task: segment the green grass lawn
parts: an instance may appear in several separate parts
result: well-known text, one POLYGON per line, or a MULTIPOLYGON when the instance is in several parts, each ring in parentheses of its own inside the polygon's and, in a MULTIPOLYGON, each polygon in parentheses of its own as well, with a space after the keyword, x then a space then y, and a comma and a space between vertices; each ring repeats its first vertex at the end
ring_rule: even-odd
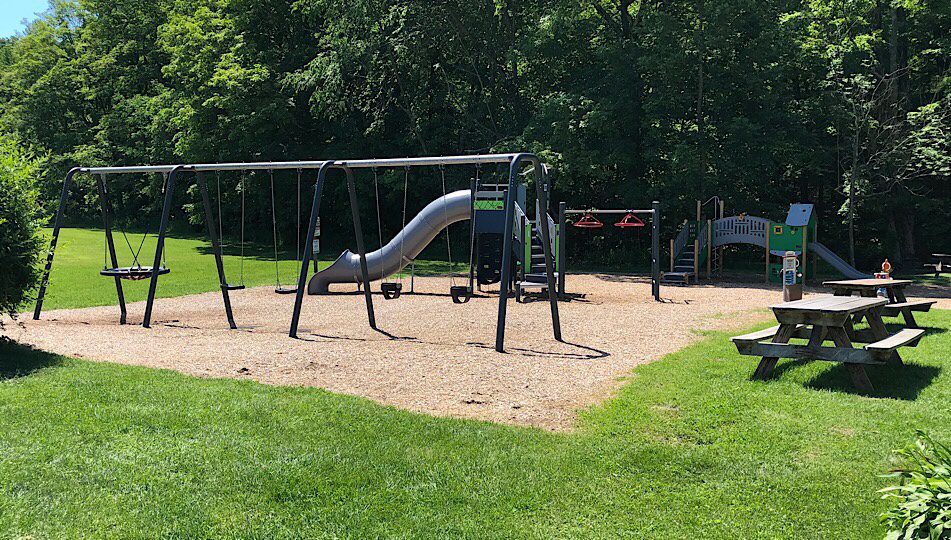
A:
MULTIPOLYGON (((118 304, 114 280, 100 276, 99 272, 103 267, 104 244, 102 230, 70 228, 62 230, 56 252, 49 286, 44 303, 44 309, 82 307, 118 304)), ((218 279, 210 243, 203 239, 169 237, 166 241, 167 264, 173 271, 159 279, 158 297, 171 297, 218 290, 218 279)), ((244 283, 248 286, 276 285, 276 277, 272 246, 246 246, 244 266, 244 283)), ((293 286, 301 269, 294 253, 282 252, 278 263, 282 286, 293 286)), ((241 270, 240 250, 237 245, 225 246, 224 261, 227 279, 233 284, 239 283, 241 270)), ((145 300, 148 288, 148 280, 122 282, 126 300, 130 302, 145 300)), ((416 274, 430 275, 448 272, 448 263, 436 260, 419 260, 416 264, 416 274)), ((120 234, 114 234, 120 267, 132 265, 131 252, 120 234)), ((156 236, 149 236, 143 248, 140 263, 144 266, 152 266, 156 236)), ((327 267, 340 253, 324 254, 319 268, 327 267)), ((129 239, 135 249, 139 246, 140 235, 130 234, 129 239)), ((455 272, 463 272, 465 265, 456 262, 455 272)), ((46 229, 47 237, 52 230, 46 229)))
MULTIPOLYGON (((951 345, 951 312, 935 310, 918 318, 929 332, 917 348, 903 350, 906 367, 868 369, 878 393, 870 397, 854 393, 844 368, 823 362, 781 361, 775 381, 749 381, 756 360, 739 356, 724 333, 708 333, 702 342, 635 370, 614 399, 582 413, 577 432, 565 434, 415 414, 316 389, 271 387, 247 381, 200 379, 166 371, 68 359, 0 342, 0 538, 359 538, 382 537, 413 538, 877 538, 883 534, 876 517, 885 508, 876 491, 888 482, 878 476, 895 465, 892 450, 909 444, 917 427, 947 442, 951 436, 951 377, 945 364, 951 345)), ((82 245, 94 232, 67 229, 58 256, 51 305, 74 306, 113 302, 111 282, 96 275, 102 261, 82 245)), ((175 270, 163 284, 163 296, 216 288, 211 257, 197 257, 208 247, 193 240, 171 239, 170 264, 175 270)), ((248 283, 271 283, 269 261, 246 262, 248 283)))
POLYGON ((501 538, 876 538, 882 534, 876 517, 884 508, 875 491, 887 482, 877 476, 894 465, 891 451, 910 442, 915 428, 924 428, 945 441, 951 434, 951 377, 944 364, 951 342, 951 312, 938 311, 919 318, 931 330, 918 348, 904 351, 907 367, 870 369, 870 377, 881 393, 873 398, 854 394, 844 369, 822 362, 781 362, 777 381, 749 382, 755 361, 738 356, 725 333, 711 333, 700 343, 637 370, 615 398, 583 414, 578 432, 564 434, 414 414, 315 389, 270 387, 251 382, 198 379, 166 371, 66 359, 4 343, 0 351, 0 537, 61 538, 298 538, 302 537, 501 538))

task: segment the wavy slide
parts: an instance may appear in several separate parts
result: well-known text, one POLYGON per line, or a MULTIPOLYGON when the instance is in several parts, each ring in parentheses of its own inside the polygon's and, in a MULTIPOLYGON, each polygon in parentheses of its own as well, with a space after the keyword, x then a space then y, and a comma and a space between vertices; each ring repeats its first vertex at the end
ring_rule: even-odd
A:
POLYGON ((862 272, 856 269, 844 260, 822 244, 817 242, 812 242, 808 244, 808 249, 812 251, 838 271, 850 279, 861 279, 872 278, 873 276, 862 272))
MULTIPOLYGON (((433 239, 444 229, 453 223, 470 219, 471 205, 471 191, 467 189, 452 192, 430 203, 388 243, 379 249, 366 254, 370 280, 379 280, 398 272, 414 260, 433 239)), ((307 292, 311 295, 328 293, 330 283, 362 283, 359 255, 348 250, 343 252, 331 266, 315 274, 309 282, 307 292)))

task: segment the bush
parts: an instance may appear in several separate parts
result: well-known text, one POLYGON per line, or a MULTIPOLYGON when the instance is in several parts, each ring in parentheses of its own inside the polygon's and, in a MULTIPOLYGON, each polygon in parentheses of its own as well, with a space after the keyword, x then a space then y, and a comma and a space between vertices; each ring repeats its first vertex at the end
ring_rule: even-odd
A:
POLYGON ((0 314, 5 313, 14 316, 36 286, 40 273, 37 263, 41 248, 41 239, 39 231, 36 178, 39 173, 39 164, 21 148, 13 137, 0 135, 0 314))
POLYGON ((899 484, 881 490, 884 499, 892 501, 895 505, 880 517, 889 530, 885 540, 910 539, 922 539, 935 540, 951 538, 951 449, 933 440, 922 432, 917 431, 918 439, 915 446, 898 452, 906 461, 908 467, 896 470, 885 477, 899 478, 899 484))

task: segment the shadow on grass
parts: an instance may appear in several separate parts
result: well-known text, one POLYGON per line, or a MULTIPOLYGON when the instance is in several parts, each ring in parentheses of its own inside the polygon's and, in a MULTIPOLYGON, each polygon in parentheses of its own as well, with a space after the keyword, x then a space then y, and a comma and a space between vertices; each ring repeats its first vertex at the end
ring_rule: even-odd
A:
MULTIPOLYGON (((940 334, 948 332, 948 328, 929 326, 924 326, 919 324, 918 328, 926 331, 922 339, 928 338, 928 336, 940 334)), ((903 318, 899 322, 886 322, 886 327, 889 333, 894 334, 909 327, 904 324, 903 318)))
POLYGON ((827 390, 871 397, 897 399, 911 401, 916 400, 922 391, 932 383, 941 373, 941 368, 934 366, 924 366, 912 364, 877 366, 866 366, 866 372, 875 390, 867 394, 856 389, 844 364, 836 364, 833 368, 825 371, 806 383, 805 387, 827 390))
POLYGON ((20 344, 6 337, 0 337, 0 381, 9 380, 28 376, 41 369, 58 365, 62 362, 62 357, 20 344))

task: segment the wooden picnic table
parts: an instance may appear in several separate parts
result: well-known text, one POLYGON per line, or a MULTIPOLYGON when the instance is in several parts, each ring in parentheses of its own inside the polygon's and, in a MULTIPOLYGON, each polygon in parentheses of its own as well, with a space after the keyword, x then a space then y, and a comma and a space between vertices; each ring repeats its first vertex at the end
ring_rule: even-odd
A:
POLYGON ((803 358, 844 363, 856 388, 867 393, 874 390, 865 370, 864 365, 883 365, 890 362, 902 363, 897 349, 903 345, 916 346, 925 330, 905 329, 893 335, 889 334, 882 319, 882 310, 889 301, 883 298, 832 296, 824 295, 771 306, 779 325, 765 330, 731 338, 742 355, 762 357, 752 378, 770 379, 779 358, 803 358), (865 318, 869 324, 868 331, 856 331, 852 322, 858 318, 865 318), (788 343, 795 338, 808 339, 805 345, 788 343), (862 347, 856 348, 855 343, 868 343, 862 347), (824 346, 825 341, 832 341, 833 346, 824 346))
POLYGON ((878 289, 885 289, 888 299, 888 303, 883 310, 885 316, 903 316, 907 326, 911 328, 919 328, 913 314, 914 311, 927 312, 937 302, 933 300, 907 300, 903 289, 914 282, 910 280, 894 279, 858 279, 853 280, 825 281, 824 285, 833 288, 835 296, 850 296, 855 293, 862 297, 876 297, 878 289))

